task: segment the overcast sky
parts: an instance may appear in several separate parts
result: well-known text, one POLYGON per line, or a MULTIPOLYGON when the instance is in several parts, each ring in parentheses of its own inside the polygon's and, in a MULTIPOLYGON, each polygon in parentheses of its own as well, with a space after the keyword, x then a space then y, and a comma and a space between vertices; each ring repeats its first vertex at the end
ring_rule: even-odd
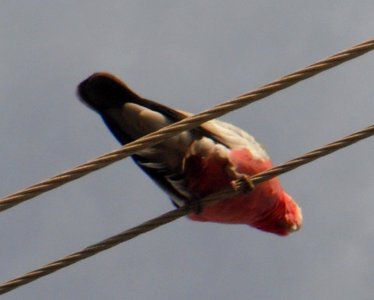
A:
MULTIPOLYGON (((20 0, 0 2, 0 105, 0 170, 1 174, 0 191, 3 196, 119 147, 98 116, 79 102, 75 94, 76 85, 95 71, 109 71, 121 78, 142 95, 168 105, 196 113, 374 36, 374 1, 219 1, 32 1, 20 0)), ((244 225, 227 225, 192 222, 184 218, 6 294, 5 299, 369 299, 374 296, 374 180, 373 137, 280 177, 283 186, 298 202, 303 209, 304 223, 302 230, 285 238, 261 232, 244 225)), ((139 170, 127 159, 1 213, 0 220, 0 281, 8 280, 165 212, 173 208, 166 196, 139 170)), ((223 119, 242 127, 264 144, 274 163, 278 164, 319 146, 372 124, 374 107, 374 53, 369 53, 245 108, 227 115, 223 119)))

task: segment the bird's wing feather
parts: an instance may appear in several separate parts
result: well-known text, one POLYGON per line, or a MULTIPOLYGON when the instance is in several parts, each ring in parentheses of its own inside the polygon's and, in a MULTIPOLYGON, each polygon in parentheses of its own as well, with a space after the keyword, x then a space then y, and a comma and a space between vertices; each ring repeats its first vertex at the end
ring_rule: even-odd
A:
MULTIPOLYGON (((130 89, 122 82, 112 75, 104 73, 96 73, 81 83, 78 88, 78 93, 82 101, 99 113, 110 130, 121 144, 126 144, 140 137, 170 124, 181 120, 191 115, 190 113, 174 109, 150 100, 142 98, 130 89)), ((228 148, 243 147, 254 144, 261 153, 262 149, 248 134, 232 125, 219 121, 209 121, 195 129, 181 133, 167 140, 147 149, 141 151, 132 156, 137 165, 146 173, 165 191, 169 194, 175 204, 180 205, 191 195, 185 190, 183 169, 183 161, 188 152, 192 142, 196 144, 202 144, 198 148, 211 147, 217 144, 221 144, 228 148), (203 144, 210 140, 208 144, 203 144)))

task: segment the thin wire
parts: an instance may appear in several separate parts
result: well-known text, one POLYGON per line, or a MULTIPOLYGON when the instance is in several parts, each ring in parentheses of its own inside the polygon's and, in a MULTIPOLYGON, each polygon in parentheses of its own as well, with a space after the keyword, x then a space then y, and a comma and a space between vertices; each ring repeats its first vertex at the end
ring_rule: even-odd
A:
MULTIPOLYGON (((66 256, 16 278, 10 280, 0 285, 0 294, 4 294, 16 288, 42 277, 101 252, 159 227, 162 225, 169 223, 189 213, 194 208, 185 206, 178 209, 173 210, 114 236, 87 247, 79 251, 66 256)), ((312 161, 364 139, 374 135, 374 124, 368 127, 343 138, 330 143, 322 147, 306 153, 281 165, 277 166, 253 176, 245 180, 240 180, 235 183, 234 188, 227 188, 203 198, 200 203, 203 205, 241 193, 246 192, 248 187, 248 182, 254 185, 256 185, 273 177, 287 172, 312 161)))
POLYGON ((260 173, 252 177, 251 180, 255 185, 271 178, 292 170, 302 165, 306 164, 326 155, 330 154, 340 149, 351 145, 359 141, 374 135, 374 124, 366 128, 356 132, 343 138, 330 143, 320 148, 311 151, 306 153, 300 157, 291 160, 281 165, 272 168, 266 171, 260 173))
POLYGON ((127 144, 121 148, 103 155, 93 160, 87 162, 40 182, 0 199, 0 212, 35 197, 43 193, 56 188, 64 184, 79 178, 89 173, 107 166, 119 160, 129 156, 141 150, 161 142, 183 131, 191 129, 200 125, 205 122, 223 115, 231 111, 252 103, 290 86, 349 60, 364 54, 374 49, 374 40, 372 39, 345 50, 307 67, 292 73, 252 91, 241 95, 227 102, 223 103, 205 111, 172 124, 127 144))

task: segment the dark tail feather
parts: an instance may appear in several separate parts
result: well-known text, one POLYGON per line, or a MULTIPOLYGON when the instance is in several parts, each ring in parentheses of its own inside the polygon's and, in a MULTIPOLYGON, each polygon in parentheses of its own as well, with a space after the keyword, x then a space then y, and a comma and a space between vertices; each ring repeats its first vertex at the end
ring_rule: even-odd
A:
POLYGON ((84 103, 99 113, 100 113, 110 108, 119 108, 126 102, 131 102, 138 103, 141 98, 121 81, 110 73, 99 72, 101 73, 95 73, 79 84, 77 91, 78 95, 84 103))
POLYGON ((169 107, 153 101, 145 99, 141 97, 133 91, 124 83, 112 74, 103 72, 95 73, 79 84, 77 91, 78 95, 83 102, 96 111, 101 114, 108 109, 117 108, 121 108, 124 103, 131 102, 148 108, 149 109, 162 113, 172 120, 178 121, 186 117, 186 115, 169 107))
POLYGON ((180 112, 166 106, 153 101, 142 98, 130 89, 127 85, 110 73, 101 72, 95 73, 79 84, 77 89, 77 93, 81 101, 100 114, 106 124, 117 139, 122 145, 132 141, 134 139, 128 131, 127 133, 126 120, 121 121, 117 119, 113 118, 113 110, 123 111, 123 105, 126 103, 134 103, 165 115, 172 122, 178 121, 186 117, 186 115, 180 112))

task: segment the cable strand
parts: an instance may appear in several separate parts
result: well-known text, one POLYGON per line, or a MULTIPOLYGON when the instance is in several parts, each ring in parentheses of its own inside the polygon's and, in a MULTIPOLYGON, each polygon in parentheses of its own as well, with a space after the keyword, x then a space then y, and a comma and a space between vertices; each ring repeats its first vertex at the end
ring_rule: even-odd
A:
POLYGON ((161 142, 183 131, 191 129, 200 125, 205 122, 223 115, 233 110, 243 107, 268 96, 272 94, 313 76, 321 72, 364 54, 374 49, 374 39, 371 39, 329 57, 323 60, 292 73, 272 82, 250 92, 245 93, 233 99, 197 114, 170 125, 136 140, 128 144, 117 150, 108 153, 47 179, 0 199, 0 211, 3 211, 48 191, 86 175, 92 172, 107 166, 119 160, 129 156, 141 150, 161 142))
MULTIPOLYGON (((169 223, 189 213, 194 208, 184 206, 178 209, 175 209, 116 235, 71 254, 18 277, 5 282, 0 285, 0 294, 4 294, 16 288, 68 266, 136 237, 159 227, 162 225, 169 223)), ((281 174, 285 173, 319 158, 364 139, 374 135, 374 124, 364 129, 356 132, 343 138, 330 143, 322 147, 315 149, 285 163, 250 177, 246 181, 240 180, 234 183, 235 188, 227 188, 203 198, 199 204, 205 205, 246 191, 247 185, 247 181, 251 181, 254 186, 281 174)))

